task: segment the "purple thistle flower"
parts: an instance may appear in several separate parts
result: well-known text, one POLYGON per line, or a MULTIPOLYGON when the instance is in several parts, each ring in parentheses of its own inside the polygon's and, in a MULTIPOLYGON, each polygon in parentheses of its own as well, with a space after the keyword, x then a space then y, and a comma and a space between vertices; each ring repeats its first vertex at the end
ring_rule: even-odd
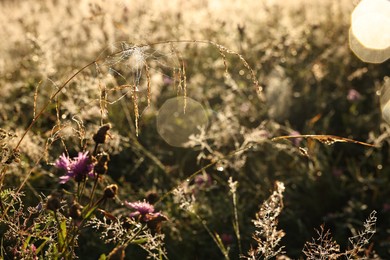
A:
POLYGON ((125 206, 131 209, 135 210, 135 211, 129 214, 129 217, 134 220, 144 223, 151 229, 152 233, 160 233, 161 225, 162 221, 165 221, 169 219, 166 216, 159 212, 153 212, 155 211, 154 206, 144 200, 142 203, 141 201, 135 202, 131 202, 125 201, 125 206))
POLYGON ((72 159, 64 154, 63 154, 56 160, 55 165, 57 168, 65 170, 66 174, 60 177, 60 182, 61 184, 65 183, 71 179, 74 178, 76 182, 80 182, 84 180, 88 176, 94 178, 93 169, 93 164, 90 160, 88 156, 88 152, 83 153, 79 152, 77 157, 75 157, 72 159))
POLYGON ((71 163, 71 160, 64 154, 63 153, 55 163, 55 166, 60 169, 62 169, 68 171, 70 167, 71 163))
POLYGON ((134 202, 129 202, 125 201, 125 206, 126 206, 131 209, 133 209, 136 211, 129 214, 131 215, 128 215, 132 218, 137 218, 138 216, 142 216, 142 218, 145 218, 147 214, 150 214, 154 212, 154 206, 145 201, 141 202, 142 201, 134 202))

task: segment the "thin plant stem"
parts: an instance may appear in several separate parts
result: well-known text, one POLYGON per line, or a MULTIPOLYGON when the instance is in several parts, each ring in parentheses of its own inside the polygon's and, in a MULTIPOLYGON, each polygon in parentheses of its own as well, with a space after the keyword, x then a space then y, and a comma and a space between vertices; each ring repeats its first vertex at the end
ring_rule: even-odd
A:
POLYGON ((98 147, 99 145, 100 144, 96 143, 92 154, 94 156, 96 156, 98 147))
POLYGON ((191 212, 200 222, 205 229, 211 237, 218 247, 223 255, 224 255, 225 260, 229 260, 230 259, 227 251, 219 242, 215 236, 212 232, 207 225, 205 220, 204 220, 195 212, 191 212))
MULTIPOLYGON (((97 185, 99 177, 99 174, 96 174, 96 176, 93 187, 91 193, 90 197, 90 201, 89 201, 88 205, 91 205, 93 200, 94 195, 97 185)), ((96 143, 94 148, 93 153, 93 154, 91 155, 96 156, 98 147, 99 145, 100 144, 96 143)))
POLYGON ((76 201, 79 201, 80 195, 80 184, 78 181, 77 185, 76 194, 76 201))
POLYGON ((238 217, 237 204, 237 200, 236 191, 233 191, 232 194, 233 205, 234 213, 234 223, 233 228, 234 226, 234 231, 235 231, 238 242, 239 252, 241 256, 243 254, 242 250, 241 239, 239 225, 238 217))
POLYGON ((155 205, 159 203, 169 196, 171 194, 181 185, 186 182, 193 179, 194 177, 200 173, 204 172, 207 169, 221 161, 237 154, 252 148, 252 145, 248 145, 244 147, 242 147, 216 160, 212 161, 211 162, 200 169, 196 171, 191 174, 172 189, 164 194, 155 204, 155 205))
POLYGON ((93 200, 95 191, 97 186, 99 175, 97 174, 95 179, 93 187, 91 192, 90 199, 88 203, 88 205, 92 205, 93 200))
POLYGON ((81 202, 82 194, 84 193, 85 185, 86 187, 86 182, 84 181, 80 186, 80 183, 77 183, 76 201, 79 202, 81 202))

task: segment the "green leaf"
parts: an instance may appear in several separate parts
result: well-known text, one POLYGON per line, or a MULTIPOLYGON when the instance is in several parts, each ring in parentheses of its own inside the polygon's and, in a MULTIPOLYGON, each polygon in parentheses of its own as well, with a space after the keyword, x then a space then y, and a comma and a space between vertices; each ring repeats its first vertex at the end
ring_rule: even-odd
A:
POLYGON ((87 219, 93 214, 97 207, 94 207, 90 209, 84 217, 84 219, 87 219))
POLYGON ((59 240, 59 245, 61 249, 63 247, 65 243, 65 239, 67 234, 66 225, 66 220, 63 220, 60 224, 60 225, 59 229, 60 227, 59 240))
POLYGON ((26 249, 28 246, 31 239, 31 235, 29 235, 25 241, 23 245, 23 249, 26 249))
POLYGON ((40 239, 44 239, 44 240, 41 244, 36 250, 36 254, 38 255, 39 253, 44 247, 49 240, 51 238, 47 237, 44 237, 40 239))
POLYGON ((99 206, 95 206, 93 207, 87 211, 88 212, 84 215, 85 214, 81 214, 84 216, 83 219, 88 219, 94 212, 98 207, 99 206))

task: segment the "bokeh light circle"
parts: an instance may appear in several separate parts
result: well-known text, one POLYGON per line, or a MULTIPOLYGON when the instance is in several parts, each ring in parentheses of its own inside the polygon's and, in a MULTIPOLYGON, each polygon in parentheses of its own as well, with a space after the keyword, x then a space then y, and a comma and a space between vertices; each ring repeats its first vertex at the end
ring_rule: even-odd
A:
POLYGON ((390 47, 383 50, 373 49, 368 48, 362 45, 357 38, 353 35, 352 30, 350 30, 349 33, 349 44, 350 48, 358 58, 365 62, 372 63, 380 63, 384 62, 388 59, 390 58, 390 47))
POLYGON ((167 100, 160 108, 157 117, 157 130, 159 134, 169 145, 177 147, 184 147, 186 142, 188 142, 190 135, 197 134, 200 132, 199 127, 208 125, 208 116, 206 111, 200 103, 188 97, 176 97, 167 100), (184 109, 185 101, 186 102, 185 111, 184 109))
POLYGON ((361 42, 363 46, 373 49, 387 49, 390 45, 390 13, 388 18, 383 15, 379 14, 365 14, 358 18, 352 25, 352 30, 355 37, 361 42))
POLYGON ((353 52, 361 59, 366 62, 379 63, 386 61, 390 56, 390 0, 362 0, 355 8, 351 16, 351 27, 349 35, 350 39, 350 46, 353 52))

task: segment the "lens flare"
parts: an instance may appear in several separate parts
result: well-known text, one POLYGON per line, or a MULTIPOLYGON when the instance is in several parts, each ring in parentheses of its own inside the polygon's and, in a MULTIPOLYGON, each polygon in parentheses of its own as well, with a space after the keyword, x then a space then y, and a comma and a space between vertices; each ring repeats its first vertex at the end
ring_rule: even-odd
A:
POLYGON ((176 97, 168 100, 163 104, 159 111, 157 118, 157 130, 160 136, 169 144, 176 147, 183 147, 189 140, 190 135, 199 133, 199 127, 208 125, 208 117, 206 111, 200 103, 188 97, 176 97))
POLYGON ((351 28, 349 34, 349 42, 352 50, 362 61, 373 63, 381 63, 387 60, 390 56, 390 1, 386 0, 362 0, 356 7, 353 12, 351 18, 351 28))

